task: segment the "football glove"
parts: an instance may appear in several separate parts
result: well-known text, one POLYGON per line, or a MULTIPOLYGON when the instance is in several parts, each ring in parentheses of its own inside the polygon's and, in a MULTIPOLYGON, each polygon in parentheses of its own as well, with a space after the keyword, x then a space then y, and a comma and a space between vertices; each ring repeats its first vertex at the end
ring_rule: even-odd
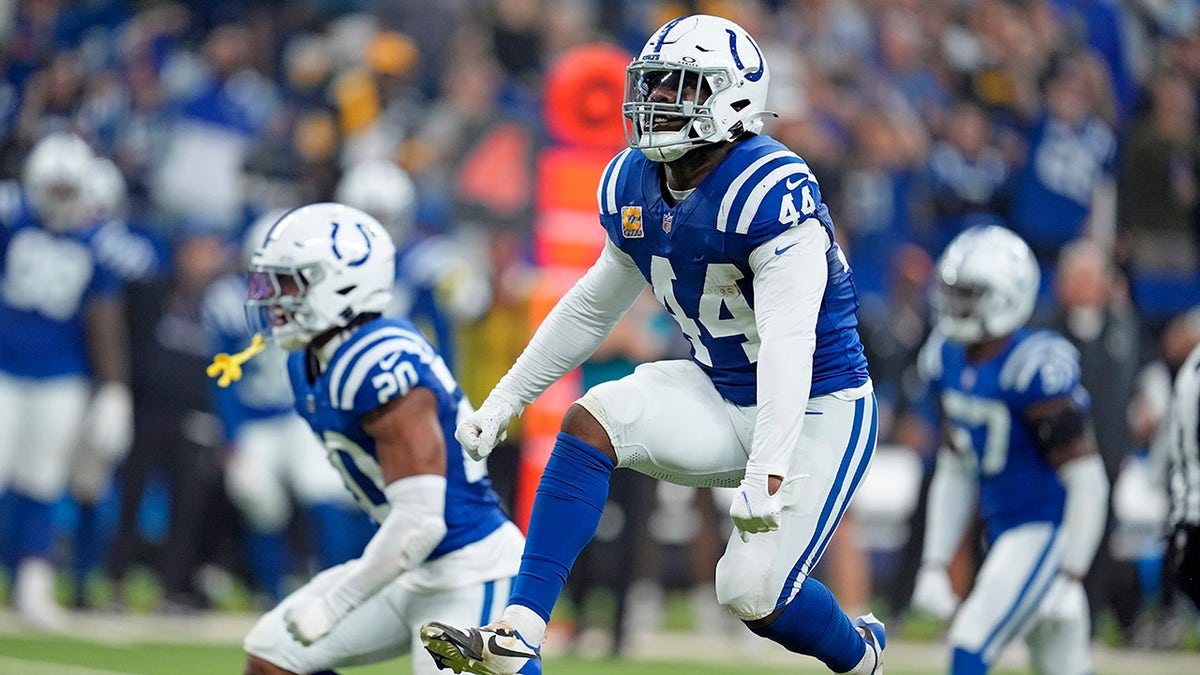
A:
POLYGON ((284 620, 288 633, 298 642, 304 646, 309 646, 329 633, 335 624, 332 614, 324 598, 319 596, 303 598, 287 608, 284 613, 284 620))
POLYGON ((774 495, 768 494, 768 474, 746 473, 734 497, 729 512, 731 518, 743 541, 748 541, 748 534, 772 531, 779 529, 782 507, 780 496, 782 486, 774 495))
POLYGON ((941 620, 949 619, 958 606, 960 599, 953 590, 947 570, 943 565, 927 564, 921 567, 915 583, 911 604, 915 608, 926 612, 941 620))
POLYGON ((1056 576, 1038 608, 1038 617, 1043 620, 1064 623, 1068 623, 1082 619, 1088 612, 1086 593, 1081 581, 1061 573, 1056 576))
POLYGON ((126 455, 130 448, 133 435, 133 406, 131 393, 127 385, 121 382, 111 381, 100 386, 93 395, 83 422, 83 440, 102 458, 112 463, 117 462, 126 455))
POLYGON ((503 441, 507 434, 507 428, 512 419, 520 415, 524 405, 516 398, 498 389, 494 389, 483 402, 479 409, 466 416, 457 426, 455 436, 471 458, 477 461, 482 460, 488 456, 499 442, 503 441))

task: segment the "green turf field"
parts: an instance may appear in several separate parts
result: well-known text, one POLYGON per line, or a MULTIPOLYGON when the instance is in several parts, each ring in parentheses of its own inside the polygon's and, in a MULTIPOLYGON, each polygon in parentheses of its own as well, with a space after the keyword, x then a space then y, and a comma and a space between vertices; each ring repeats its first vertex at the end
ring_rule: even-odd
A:
MULTIPOLYGON (((57 637, 3 636, 0 640, 0 675, 201 675, 236 674, 241 672, 242 654, 236 646, 214 646, 140 643, 116 646, 57 637)), ((752 673, 756 675, 807 675, 829 672, 815 667, 795 667, 667 662, 636 662, 601 659, 554 658, 547 660, 545 670, 552 675, 725 675, 732 673, 752 673)), ((407 659, 378 665, 340 670, 343 675, 395 675, 409 673, 407 659)), ((888 669, 889 675, 925 675, 938 672, 932 669, 924 670, 888 669)), ((1015 671, 1000 671, 996 675, 1015 675, 1015 671)))

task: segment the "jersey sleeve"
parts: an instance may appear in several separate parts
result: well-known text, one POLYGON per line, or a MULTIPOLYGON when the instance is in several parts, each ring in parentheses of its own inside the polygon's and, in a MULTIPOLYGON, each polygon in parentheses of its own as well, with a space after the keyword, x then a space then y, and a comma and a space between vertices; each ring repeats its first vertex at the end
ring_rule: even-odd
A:
POLYGON ((331 366, 330 391, 333 407, 353 412, 354 416, 360 417, 393 400, 404 396, 417 387, 427 387, 439 393, 453 389, 453 381, 442 360, 424 339, 405 331, 382 330, 375 333, 366 345, 350 350, 345 357, 331 366))
POLYGON ((618 196, 623 185, 626 168, 633 163, 630 159, 635 150, 626 149, 615 156, 606 167, 597 188, 598 213, 602 224, 610 241, 619 247, 625 239, 621 230, 627 226, 632 227, 636 223, 626 222, 630 219, 637 218, 636 227, 642 227, 640 206, 629 210, 620 209, 618 196))
POLYGON ((1089 400, 1081 384, 1081 369, 1078 351, 1071 343, 1056 333, 1049 331, 1043 331, 1033 334, 1023 341, 1010 353, 1000 372, 1000 385, 1013 399, 1017 409, 1022 409, 1036 402, 1068 396, 1074 397, 1083 409, 1087 410, 1089 400))
POLYGON ((752 250, 786 230, 828 211, 822 201, 819 184, 805 161, 789 150, 783 149, 766 153, 749 162, 733 179, 721 200, 717 214, 716 230, 729 234, 743 235, 746 250, 752 250))

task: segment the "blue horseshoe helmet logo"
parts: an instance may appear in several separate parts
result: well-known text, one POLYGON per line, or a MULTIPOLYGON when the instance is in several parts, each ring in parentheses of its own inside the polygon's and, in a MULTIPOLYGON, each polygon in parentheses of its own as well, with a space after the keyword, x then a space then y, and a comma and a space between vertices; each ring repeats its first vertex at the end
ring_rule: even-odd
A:
MULTIPOLYGON (((751 82, 757 82, 763 75, 765 71, 765 61, 757 45, 748 35, 747 39, 754 48, 759 59, 760 63, 756 70, 745 75, 746 79, 751 82)), ((732 29, 726 28, 726 32, 728 33, 730 50, 735 64, 740 71, 745 68, 740 58, 737 48, 737 35, 732 29)))
MULTIPOLYGON (((356 259, 347 261, 347 266, 352 267, 356 267, 362 265, 370 256, 372 245, 371 240, 361 223, 356 223, 357 230, 361 234, 366 245, 366 249, 362 256, 356 259)), ((337 236, 340 225, 338 222, 332 222, 333 228, 331 232, 332 252, 336 259, 341 260, 343 257, 338 248, 337 240, 337 236)))

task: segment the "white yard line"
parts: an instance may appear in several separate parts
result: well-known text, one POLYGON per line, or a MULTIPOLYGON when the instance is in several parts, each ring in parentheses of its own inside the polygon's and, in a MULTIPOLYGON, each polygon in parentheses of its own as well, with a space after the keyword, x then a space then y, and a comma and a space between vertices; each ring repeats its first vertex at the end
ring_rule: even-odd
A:
POLYGON ((36 660, 0 656, 0 675, 138 675, 124 671, 115 671, 36 660))

